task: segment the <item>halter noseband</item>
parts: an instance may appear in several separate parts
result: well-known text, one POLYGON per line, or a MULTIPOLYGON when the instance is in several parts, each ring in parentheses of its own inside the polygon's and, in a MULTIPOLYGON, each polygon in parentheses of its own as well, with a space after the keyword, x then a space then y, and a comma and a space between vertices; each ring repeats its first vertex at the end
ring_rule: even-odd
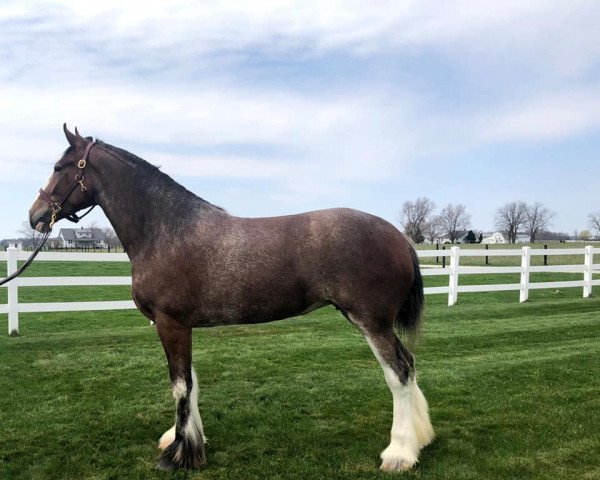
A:
MULTIPOLYGON (((96 141, 94 140, 87 145, 83 157, 78 161, 77 166, 81 171, 75 177, 76 182, 60 202, 54 202, 46 192, 42 189, 39 190, 40 196, 50 207, 52 211, 51 220, 49 224, 50 231, 51 230, 64 204, 77 187, 79 185, 82 192, 86 191, 87 189, 84 184, 84 171, 88 160, 89 154, 96 141)), ((75 213, 68 214, 64 218, 74 223, 78 222, 84 217, 91 212, 95 205, 92 205, 83 215, 79 216, 75 213)))

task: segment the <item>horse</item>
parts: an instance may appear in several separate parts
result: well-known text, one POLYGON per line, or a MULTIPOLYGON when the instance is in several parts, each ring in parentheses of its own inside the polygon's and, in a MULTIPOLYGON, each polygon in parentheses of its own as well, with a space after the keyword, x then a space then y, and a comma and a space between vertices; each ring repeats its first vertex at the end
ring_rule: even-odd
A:
POLYGON ((423 285, 415 249, 399 230, 383 219, 354 209, 335 208, 277 217, 245 218, 235 216, 192 193, 156 167, 125 150, 69 131, 65 123, 62 128, 69 144, 29 211, 30 225, 44 234, 61 218, 77 219, 77 211, 99 205, 115 230, 131 262, 133 299, 140 312, 154 322, 165 352, 176 409, 175 425, 164 433, 158 444, 162 451, 158 466, 164 469, 197 468, 206 465, 205 436, 198 406, 198 379, 192 365, 192 328, 268 322, 304 314, 331 304, 362 333, 380 365, 394 401, 390 443, 381 454, 381 469, 388 471, 408 470, 417 463, 420 450, 434 439, 426 399, 417 384, 414 357, 398 336, 402 332, 418 332, 424 302, 423 285))

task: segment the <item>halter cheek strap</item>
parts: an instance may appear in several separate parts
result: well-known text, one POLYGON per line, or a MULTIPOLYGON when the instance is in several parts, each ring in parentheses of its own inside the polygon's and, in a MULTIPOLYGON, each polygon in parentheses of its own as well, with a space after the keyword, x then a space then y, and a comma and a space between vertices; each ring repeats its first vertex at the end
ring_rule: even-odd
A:
MULTIPOLYGON (((47 193, 42 189, 39 190, 40 196, 50 207, 52 211, 51 220, 48 227, 51 229, 56 221, 59 213, 62 209, 64 204, 77 187, 79 185, 82 192, 86 191, 87 189, 84 184, 85 177, 84 174, 90 152, 96 141, 94 141, 89 143, 86 147, 83 157, 78 161, 77 166, 81 172, 74 177, 76 182, 63 198, 60 202, 53 201, 47 193)), ((91 212, 96 205, 92 205, 83 215, 79 216, 75 213, 68 214, 64 218, 74 223, 78 223, 83 218, 91 212)))

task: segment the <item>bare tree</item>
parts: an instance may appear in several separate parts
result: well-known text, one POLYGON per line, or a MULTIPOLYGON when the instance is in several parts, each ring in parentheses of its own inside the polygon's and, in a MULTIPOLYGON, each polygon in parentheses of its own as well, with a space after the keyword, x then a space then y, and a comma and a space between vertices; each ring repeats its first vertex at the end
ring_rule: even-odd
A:
POLYGON ((27 244, 31 243, 32 248, 37 244, 38 240, 42 235, 42 234, 33 229, 28 221, 23 221, 20 226, 16 233, 22 237, 19 237, 26 241, 27 244))
POLYGON ((539 202, 534 203, 534 204, 527 206, 526 212, 525 225, 526 230, 530 238, 530 242, 534 243, 539 232, 546 230, 555 214, 539 202))
POLYGON ((580 231, 577 239, 584 241, 589 241, 592 237, 591 233, 589 230, 585 229, 580 231))
POLYGON ((443 234, 447 235, 451 243, 453 243, 457 240, 460 233, 468 229, 470 225, 471 219, 470 215, 466 211, 466 207, 461 204, 449 204, 443 208, 439 216, 438 216, 441 228, 443 234))
POLYGON ((572 236, 565 232, 555 232, 543 230, 538 233, 536 240, 552 240, 565 241, 571 238, 572 236))
POLYGON ((435 208, 435 204, 427 197, 419 197, 415 202, 405 201, 402 207, 399 219, 405 233, 416 243, 421 243, 424 238, 424 228, 435 208))
POLYGON ((107 244, 110 251, 111 246, 113 248, 122 246, 120 240, 116 234, 113 228, 109 227, 107 227, 102 230, 107 244))
POLYGON ((423 229, 423 236, 428 242, 432 244, 439 239, 443 232, 441 227, 440 220, 438 216, 434 216, 424 224, 423 229))
POLYGON ((597 234, 600 235, 600 211, 595 212, 591 213, 588 216, 588 223, 589 227, 595 230, 596 230, 597 234))
POLYGON ((497 209, 495 216, 495 226, 507 236, 509 243, 516 243, 517 234, 519 229, 525 225, 527 214, 527 205, 521 201, 510 202, 497 209))

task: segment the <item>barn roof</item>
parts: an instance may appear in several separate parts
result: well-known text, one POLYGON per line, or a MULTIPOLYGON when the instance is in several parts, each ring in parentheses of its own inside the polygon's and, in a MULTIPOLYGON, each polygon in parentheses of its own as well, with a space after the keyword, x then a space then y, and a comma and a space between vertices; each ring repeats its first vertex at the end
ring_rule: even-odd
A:
POLYGON ((105 240, 105 236, 100 228, 81 228, 77 229, 71 228, 61 228, 58 236, 66 240, 80 241, 91 240, 105 240), (86 235, 84 236, 88 238, 82 238, 81 235, 86 235))

